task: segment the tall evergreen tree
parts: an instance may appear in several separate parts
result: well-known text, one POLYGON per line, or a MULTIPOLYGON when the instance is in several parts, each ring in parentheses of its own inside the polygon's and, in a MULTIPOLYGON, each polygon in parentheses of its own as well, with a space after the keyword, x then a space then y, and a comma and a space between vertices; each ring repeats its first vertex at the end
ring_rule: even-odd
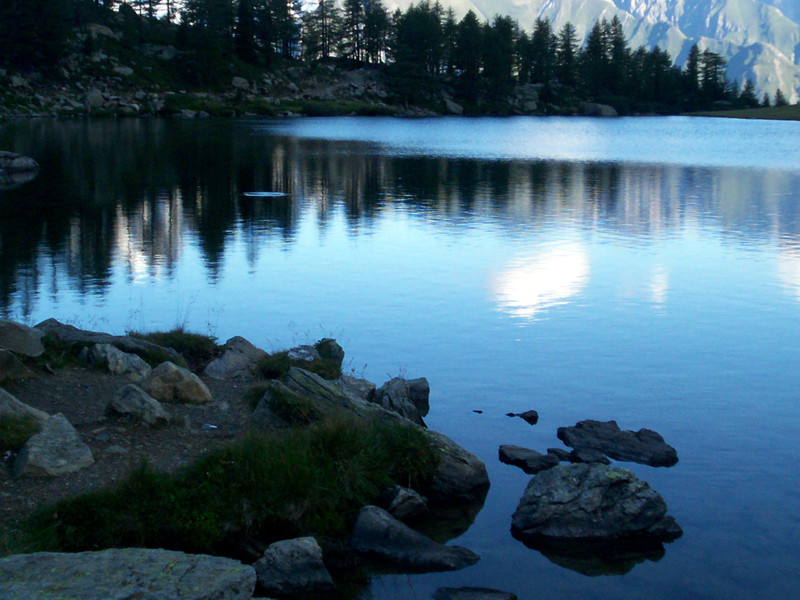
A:
POLYGON ((578 54, 580 48, 575 27, 568 22, 559 30, 556 55, 557 60, 556 65, 556 70, 559 81, 564 85, 573 86, 577 83, 578 78, 577 69, 578 54))

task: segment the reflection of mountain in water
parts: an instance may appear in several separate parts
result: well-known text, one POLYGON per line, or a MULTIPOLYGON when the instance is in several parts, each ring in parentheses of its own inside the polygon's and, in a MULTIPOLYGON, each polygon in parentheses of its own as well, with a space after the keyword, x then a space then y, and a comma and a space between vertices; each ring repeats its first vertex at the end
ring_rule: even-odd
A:
MULTIPOLYGON (((796 202, 800 181, 788 172, 578 163, 480 161, 469 159, 389 157, 361 144, 254 135, 246 123, 145 120, 81 122, 40 121, 8 125, 0 132, 0 146, 34 157, 41 166, 41 175, 23 188, 0 193, 0 312, 8 309, 12 300, 28 314, 40 288, 55 296, 64 284, 85 293, 104 293, 110 283, 113 266, 123 264, 131 281, 144 276, 171 276, 188 243, 197 246, 212 281, 219 276, 227 246, 236 235, 246 243, 248 260, 254 265, 261 248, 271 244, 291 246, 301 219, 311 215, 323 231, 334 214, 343 213, 354 236, 392 210, 402 210, 456 233, 477 220, 513 235, 528 234, 549 220, 647 241, 693 226, 713 227, 726 236, 782 242, 800 239, 800 208, 796 202), (242 195, 251 190, 288 192, 291 198, 253 198, 242 195)), ((568 291, 579 286, 587 268, 575 255, 567 262, 573 267, 568 291)), ((537 298, 557 302, 559 292, 555 289, 528 290, 537 298)), ((512 271, 504 285, 515 285, 512 271)), ((535 264, 514 268, 540 268, 535 264)))

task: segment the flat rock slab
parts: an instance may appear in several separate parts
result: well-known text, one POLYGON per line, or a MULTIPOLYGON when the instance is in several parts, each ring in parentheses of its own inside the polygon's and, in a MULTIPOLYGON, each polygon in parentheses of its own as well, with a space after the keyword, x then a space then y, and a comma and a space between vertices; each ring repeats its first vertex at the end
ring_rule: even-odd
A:
POLYGON ((252 596, 256 581, 255 569, 232 559, 162 550, 126 548, 93 552, 71 553, 41 553, 11 556, 0 560, 0 596, 5 600, 99 600, 145 598, 149 600, 249 600, 252 596))
POLYGON ((28 439, 14 463, 14 477, 39 477, 58 476, 77 471, 93 464, 94 460, 91 450, 86 444, 82 442, 76 430, 62 414, 58 413, 44 421, 40 432, 28 439))
POLYGON ((615 460, 635 462, 652 466, 672 466, 678 462, 676 449, 665 443, 663 437, 655 431, 644 429, 636 431, 622 431, 615 421, 602 422, 593 420, 586 420, 577 423, 574 427, 562 427, 557 430, 557 435, 566 445, 576 449, 587 449, 599 451, 615 460))
POLYGON ((436 590, 433 595, 433 600, 517 600, 517 596, 512 593, 486 588, 474 587, 463 587, 457 588, 443 587, 436 590))
POLYGON ((559 459, 555 456, 551 454, 542 454, 533 450, 513 445, 501 445, 499 449, 499 459, 502 463, 520 467, 526 474, 534 474, 553 467, 559 464, 559 459))
POLYGON ((473 564, 479 560, 479 555, 466 548, 440 544, 403 524, 386 511, 376 506, 366 506, 359 511, 349 543, 350 547, 356 552, 374 557, 391 564, 416 572, 443 571, 462 569, 473 564))
POLYGON ((673 518, 666 515, 667 507, 662 497, 647 484, 627 469, 599 464, 572 464, 556 466, 540 473, 529 483, 512 518, 512 534, 523 541, 600 540, 618 540, 628 538, 641 538, 662 541, 671 541, 682 535, 682 531, 673 518))

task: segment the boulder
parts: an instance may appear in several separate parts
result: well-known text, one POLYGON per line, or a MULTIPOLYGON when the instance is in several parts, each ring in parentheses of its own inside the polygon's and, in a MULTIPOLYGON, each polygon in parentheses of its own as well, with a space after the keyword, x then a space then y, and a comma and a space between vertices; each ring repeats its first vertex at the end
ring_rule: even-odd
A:
POLYGON ((401 521, 406 521, 415 517, 429 513, 427 502, 424 497, 414 490, 400 486, 395 486, 386 490, 381 496, 379 500, 380 506, 386 510, 397 519, 401 521))
POLYGON ((562 427, 557 430, 557 435, 566 445, 576 449, 586 449, 597 450, 615 460, 636 462, 653 466, 672 466, 678 462, 677 452, 673 447, 666 444, 662 436, 653 430, 641 429, 637 432, 621 430, 615 421, 604 422, 586 420, 577 423, 574 427, 562 427))
POLYGON ((583 115, 587 116, 610 117, 617 117, 618 115, 617 111, 611 106, 605 104, 584 102, 581 106, 583 115))
POLYGON ((35 160, 29 157, 6 151, 0 151, 0 190, 14 188, 35 179, 39 171, 39 167, 35 160))
MULTIPOLYGON (((44 335, 41 331, 23 324, 8 319, 0 318, 0 348, 22 355, 32 357, 37 357, 44 353, 44 347, 41 340, 44 335)), ((2 171, 2 166, 0 166, 0 171, 2 171)))
POLYGON ((174 401, 198 404, 208 403, 213 401, 212 395, 206 385, 192 372, 167 361, 152 370, 142 383, 142 389, 155 399, 165 401, 174 401))
POLYGON ((323 338, 314 345, 321 358, 336 362, 341 368, 345 355, 345 353, 342 347, 337 343, 335 339, 329 338, 323 338))
POLYGON ((418 425, 425 426, 422 418, 429 412, 429 384, 425 378, 410 380, 398 377, 392 379, 376 390, 372 401, 386 409, 397 413, 418 425))
POLYGON ((111 344, 123 351, 138 354, 157 354, 169 357, 170 361, 181 366, 185 366, 185 361, 177 351, 133 336, 117 336, 106 333, 79 329, 71 325, 65 324, 51 318, 37 324, 35 328, 63 342, 74 344, 111 344))
POLYGON ((513 445, 501 445, 499 449, 499 460, 503 463, 519 467, 527 474, 534 474, 553 467, 559 464, 559 459, 555 456, 551 454, 542 454, 536 451, 513 445))
POLYGON ((12 353, 6 350, 0 349, 0 383, 8 381, 16 381, 35 377, 35 374, 29 369, 12 353))
POLYGON ((150 366, 136 354, 123 352, 110 344, 95 344, 91 354, 91 358, 94 363, 105 365, 111 373, 124 376, 135 382, 139 382, 145 379, 152 370, 150 366))
POLYGON ((534 425, 538 423, 539 417, 537 410, 530 410, 514 415, 521 418, 529 424, 534 425))
POLYGON ((259 361, 268 356, 265 351, 255 346, 243 337, 237 336, 228 340, 222 347, 222 354, 207 365, 203 372, 205 376, 217 379, 225 379, 243 377, 249 377, 253 375, 252 368, 259 361))
POLYGON ((437 589, 432 596, 433 600, 517 600, 516 594, 486 588, 472 587, 465 587, 457 588, 443 587, 437 589))
POLYGON ((91 88, 86 94, 84 100, 86 106, 90 109, 95 109, 104 106, 105 102, 105 98, 100 90, 96 88, 91 88))
POLYGON ((542 472, 532 479, 525 491, 512 518, 512 534, 523 541, 574 540, 618 540, 628 538, 647 538, 660 541, 670 541, 680 537, 682 531, 672 517, 666 516, 667 506, 661 496, 627 469, 597 464, 572 464, 557 466, 542 472))
POLYGON ((569 461, 573 463, 596 463, 608 465, 610 464, 610 460, 600 451, 588 448, 578 448, 569 453, 569 461))
POLYGON ((245 91, 249 90, 250 86, 249 82, 244 78, 238 76, 232 77, 231 86, 235 89, 241 91, 245 91))
POLYGON ((145 598, 156 600, 249 600, 254 592, 256 577, 253 567, 228 558, 192 554, 158 549, 122 548, 94 552, 21 554, 0 559, 0 586, 4 600, 24 600, 51 598, 62 600, 120 599, 145 598))
POLYGON ((547 448, 547 454, 553 456, 557 458, 559 462, 571 462, 571 453, 568 451, 561 448, 547 448))
POLYGON ((336 382, 342 392, 349 396, 353 397, 362 401, 368 402, 373 400, 376 390, 375 384, 367 380, 346 375, 342 375, 336 382))
POLYGON ((448 113, 456 115, 462 115, 464 110, 461 105, 446 97, 444 101, 445 103, 445 107, 448 113))
POLYGON ((321 355, 315 346, 311 345, 301 345, 287 351, 287 355, 290 360, 310 362, 321 359, 321 355))
POLYGON ((21 402, 0 387, 0 417, 21 418, 30 417, 42 424, 49 419, 49 415, 46 413, 21 402))
POLYGON ((94 459, 88 446, 82 442, 76 430, 62 414, 58 413, 52 416, 43 423, 41 431, 29 438, 21 450, 14 463, 14 477, 35 477, 58 476, 77 471, 93 464, 94 459))
POLYGON ((107 405, 105 411, 107 416, 125 416, 140 420, 151 426, 158 427, 168 425, 172 417, 160 403, 134 384, 129 384, 117 391, 107 405))
POLYGON ((472 565, 479 560, 479 556, 466 548, 440 544, 406 526, 386 511, 376 506, 365 506, 359 512, 348 544, 355 552, 369 556, 409 570, 418 572, 456 570, 472 565))
MULTIPOLYGON (((485 464, 472 454, 441 433, 424 429, 440 457, 430 488, 424 491, 431 504, 438 505, 477 500, 484 497, 490 484, 485 464)), ((312 400, 315 406, 324 414, 343 414, 366 419, 377 419, 394 423, 404 418, 396 413, 386 410, 375 404, 351 397, 344 393, 335 382, 325 380, 319 376, 299 368, 294 367, 289 370, 283 383, 293 393, 312 400)))
POLYGON ((285 540, 274 543, 267 548, 263 557, 254 564, 258 585, 268 593, 283 596, 291 596, 306 597, 310 594, 334 591, 335 587, 331 576, 324 564, 322 549, 313 537, 305 537, 295 539, 285 540))

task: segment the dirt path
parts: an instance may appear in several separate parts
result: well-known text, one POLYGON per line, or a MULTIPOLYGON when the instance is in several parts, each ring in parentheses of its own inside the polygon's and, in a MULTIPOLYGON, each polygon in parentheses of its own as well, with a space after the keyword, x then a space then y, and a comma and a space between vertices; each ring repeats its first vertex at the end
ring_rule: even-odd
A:
POLYGON ((11 478, 12 456, 6 456, 0 472, 0 531, 11 532, 39 506, 118 482, 145 460, 156 470, 174 470, 209 449, 235 438, 247 429, 251 412, 243 397, 251 382, 244 380, 221 381, 204 379, 215 401, 207 405, 163 404, 173 416, 174 425, 161 429, 150 429, 146 425, 123 419, 104 417, 105 407, 114 392, 130 382, 126 378, 88 369, 69 367, 52 374, 42 371, 37 373, 37 378, 3 385, 4 389, 22 402, 51 414, 62 413, 75 426, 84 442, 91 448, 95 461, 93 465, 78 472, 55 478, 11 478), (204 424, 214 425, 217 429, 203 428, 204 424))

